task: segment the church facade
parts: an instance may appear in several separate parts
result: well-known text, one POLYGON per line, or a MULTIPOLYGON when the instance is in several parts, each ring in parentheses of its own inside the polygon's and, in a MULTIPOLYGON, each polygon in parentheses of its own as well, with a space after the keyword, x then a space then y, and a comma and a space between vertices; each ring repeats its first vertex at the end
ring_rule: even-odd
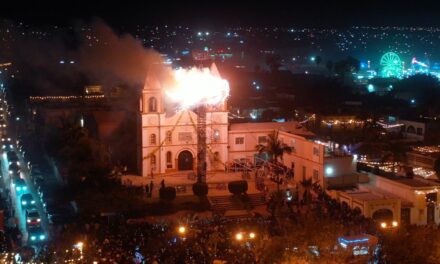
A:
MULTIPOLYGON (((187 110, 167 112, 163 90, 160 82, 155 74, 148 74, 142 93, 141 104, 141 122, 142 126, 141 133, 142 176, 148 176, 156 174, 172 173, 178 171, 188 171, 195 170, 197 165, 197 134, 196 130, 197 124, 197 114, 191 110, 187 110)), ((225 104, 213 108, 209 108, 206 114, 207 152, 207 171, 220 170, 224 170, 225 163, 228 159, 228 113, 225 104)), ((211 73, 219 74, 214 64, 211 68, 211 73)))

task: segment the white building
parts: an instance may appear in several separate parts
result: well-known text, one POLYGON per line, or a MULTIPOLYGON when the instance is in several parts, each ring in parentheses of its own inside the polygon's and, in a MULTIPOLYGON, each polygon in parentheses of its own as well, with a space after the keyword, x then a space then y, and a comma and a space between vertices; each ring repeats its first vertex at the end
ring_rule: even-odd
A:
MULTIPOLYGON (((196 134, 197 116, 195 112, 188 110, 178 112, 168 113, 164 101, 164 94, 160 82, 154 74, 148 74, 144 88, 142 92, 141 107, 142 141, 142 175, 147 176, 152 173, 156 174, 160 174, 178 171, 182 171, 195 170, 196 166, 197 132, 196 134)), ((225 104, 214 109, 214 108, 208 110, 206 119, 207 129, 207 143, 208 147, 207 158, 207 170, 224 170, 224 164, 228 159, 227 144, 228 146, 228 114, 225 104)), ((214 64, 211 68, 211 73, 219 74, 214 64)))

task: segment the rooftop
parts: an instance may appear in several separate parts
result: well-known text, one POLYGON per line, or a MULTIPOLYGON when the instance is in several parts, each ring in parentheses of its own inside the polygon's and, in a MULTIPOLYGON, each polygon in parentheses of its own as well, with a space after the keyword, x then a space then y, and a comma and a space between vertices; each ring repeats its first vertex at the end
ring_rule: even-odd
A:
POLYGON ((410 187, 415 187, 417 188, 422 187, 436 187, 440 185, 439 183, 432 182, 419 179, 413 179, 400 177, 397 177, 393 178, 388 178, 390 179, 397 182, 401 183, 410 187))
POLYGON ((236 123, 230 125, 230 131, 255 131, 262 130, 267 131, 274 130, 278 130, 298 135, 313 136, 314 134, 308 130, 296 121, 291 121, 287 122, 271 122, 249 123, 236 123))
POLYGON ((379 200, 394 199, 398 199, 400 198, 390 193, 386 193, 376 189, 374 191, 366 189, 366 190, 345 191, 344 193, 352 198, 361 201, 372 201, 379 200))

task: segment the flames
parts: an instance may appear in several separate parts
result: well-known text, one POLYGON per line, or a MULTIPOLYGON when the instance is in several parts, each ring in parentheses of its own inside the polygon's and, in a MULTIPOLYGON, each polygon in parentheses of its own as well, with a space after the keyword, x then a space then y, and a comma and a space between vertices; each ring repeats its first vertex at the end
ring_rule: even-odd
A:
POLYGON ((216 68, 215 67, 198 69, 194 67, 189 69, 179 69, 173 71, 174 83, 169 88, 165 90, 165 93, 173 102, 178 104, 181 109, 188 109, 196 107, 200 105, 217 105, 223 103, 229 95, 229 86, 228 82, 220 77, 216 68))

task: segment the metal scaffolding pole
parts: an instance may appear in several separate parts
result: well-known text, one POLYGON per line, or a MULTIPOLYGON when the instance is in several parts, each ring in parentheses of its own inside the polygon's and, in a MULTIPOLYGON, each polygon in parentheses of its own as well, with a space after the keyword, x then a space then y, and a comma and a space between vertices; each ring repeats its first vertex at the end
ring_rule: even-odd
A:
POLYGON ((206 154, 207 147, 206 140, 206 105, 200 105, 197 109, 197 178, 198 182, 206 182, 206 169, 207 171, 206 154))

